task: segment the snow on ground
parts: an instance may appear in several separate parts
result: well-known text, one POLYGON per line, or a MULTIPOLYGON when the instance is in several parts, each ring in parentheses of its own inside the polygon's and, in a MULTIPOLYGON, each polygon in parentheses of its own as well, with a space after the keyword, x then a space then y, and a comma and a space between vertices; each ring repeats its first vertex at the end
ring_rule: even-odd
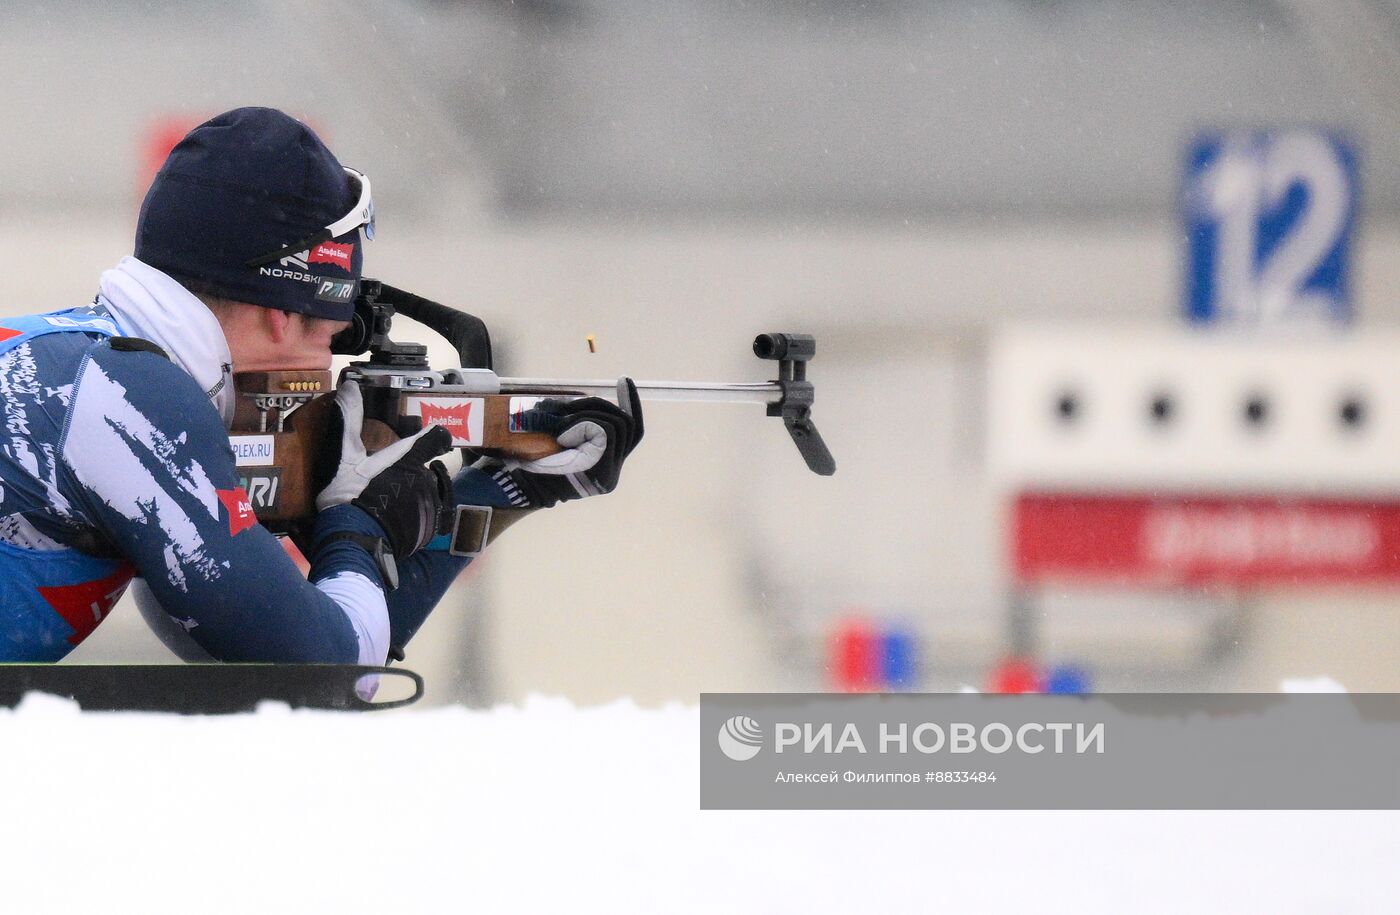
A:
POLYGON ((1357 912, 1389 909, 1400 886, 1395 863, 1400 814, 1385 812, 731 812, 698 810, 698 712, 691 706, 641 711, 628 702, 587 709, 545 698, 485 712, 450 708, 353 715, 264 707, 259 714, 218 718, 82 713, 63 700, 31 695, 16 711, 0 711, 0 783, 7 788, 0 845, 5 912, 646 912, 1222 911, 1357 912))

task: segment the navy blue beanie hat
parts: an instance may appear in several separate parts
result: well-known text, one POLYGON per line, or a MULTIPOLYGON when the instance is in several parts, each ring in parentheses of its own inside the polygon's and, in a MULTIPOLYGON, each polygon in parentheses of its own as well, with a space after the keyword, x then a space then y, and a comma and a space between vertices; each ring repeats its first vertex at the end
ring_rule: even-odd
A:
POLYGON ((350 320, 362 270, 361 225, 372 238, 373 212, 366 179, 343 166, 309 127, 278 110, 250 106, 225 112, 194 129, 172 150, 145 197, 138 220, 134 257, 176 278, 191 291, 339 321, 350 320))

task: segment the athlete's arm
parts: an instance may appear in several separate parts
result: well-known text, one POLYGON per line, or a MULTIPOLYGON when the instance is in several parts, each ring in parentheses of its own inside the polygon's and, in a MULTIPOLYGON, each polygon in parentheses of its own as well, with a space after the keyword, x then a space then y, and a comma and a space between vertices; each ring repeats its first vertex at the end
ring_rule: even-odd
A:
MULTIPOLYGON (((487 505, 499 508, 532 509, 551 507, 562 501, 610 492, 616 487, 623 463, 644 436, 641 403, 634 383, 628 378, 619 386, 619 406, 597 398, 586 398, 570 402, 547 401, 535 408, 552 416, 551 426, 564 450, 535 465, 487 459, 463 470, 454 481, 453 496, 457 505, 487 505)), ((400 565, 400 587, 388 595, 391 624, 391 645, 400 651, 417 631, 453 581, 471 560, 429 547, 400 565)))
MULTIPOLYGON (((166 613, 182 625, 203 649, 222 661, 384 663, 389 643, 389 623, 379 568, 366 550, 350 540, 335 540, 314 550, 309 581, 303 577, 272 534, 258 524, 241 486, 223 422, 198 385, 182 370, 157 353, 116 351, 106 342, 94 345, 80 370, 61 444, 63 475, 76 507, 137 569, 166 613)), ((330 533, 344 530, 382 537, 381 528, 356 506, 340 505, 319 514, 313 540, 320 545, 330 533)))
MULTIPOLYGON (((416 633, 455 579, 470 563, 472 559, 451 555, 444 544, 435 543, 399 564, 400 587, 387 595, 391 629, 390 645, 401 651, 416 633)), ((512 501, 500 484, 484 471, 468 466, 458 473, 453 482, 453 500, 455 505, 491 506, 497 508, 512 508, 512 501)))

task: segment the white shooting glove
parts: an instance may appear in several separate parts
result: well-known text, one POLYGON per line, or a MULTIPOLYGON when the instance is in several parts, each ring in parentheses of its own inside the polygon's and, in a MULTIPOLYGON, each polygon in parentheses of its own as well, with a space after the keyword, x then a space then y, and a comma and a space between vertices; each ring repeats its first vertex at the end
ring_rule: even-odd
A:
POLYGON ((535 461, 485 458, 474 466, 492 475, 518 508, 551 507, 559 502, 611 492, 617 485, 623 463, 641 441, 644 431, 640 398, 631 379, 623 378, 618 381, 618 405, 593 396, 569 401, 544 399, 525 414, 528 429, 553 433, 563 450, 535 461))

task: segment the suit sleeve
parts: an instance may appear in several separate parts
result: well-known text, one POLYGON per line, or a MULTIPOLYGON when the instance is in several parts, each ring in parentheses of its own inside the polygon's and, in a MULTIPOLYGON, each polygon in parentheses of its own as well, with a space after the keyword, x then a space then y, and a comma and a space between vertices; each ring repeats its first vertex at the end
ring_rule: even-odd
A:
MULTIPOLYGON (((470 563, 471 559, 451 555, 437 541, 400 564, 400 587, 387 595, 391 626, 391 646, 401 651, 422 625, 455 579, 470 563)), ((510 497, 488 473, 467 466, 454 479, 454 503, 458 505, 487 505, 498 508, 512 508, 510 497)))
MULTIPOLYGON (((303 577, 274 536, 258 524, 241 486, 224 423, 194 380, 157 353, 114 351, 105 341, 91 349, 78 374, 61 446, 64 477, 77 509, 134 565, 162 607, 208 654, 221 661, 383 663, 388 649, 388 615, 379 570, 367 552, 352 542, 340 540, 314 552, 310 580, 303 577)), ((339 529, 381 535, 377 524, 354 506, 339 506, 317 518, 316 542, 339 529)))

